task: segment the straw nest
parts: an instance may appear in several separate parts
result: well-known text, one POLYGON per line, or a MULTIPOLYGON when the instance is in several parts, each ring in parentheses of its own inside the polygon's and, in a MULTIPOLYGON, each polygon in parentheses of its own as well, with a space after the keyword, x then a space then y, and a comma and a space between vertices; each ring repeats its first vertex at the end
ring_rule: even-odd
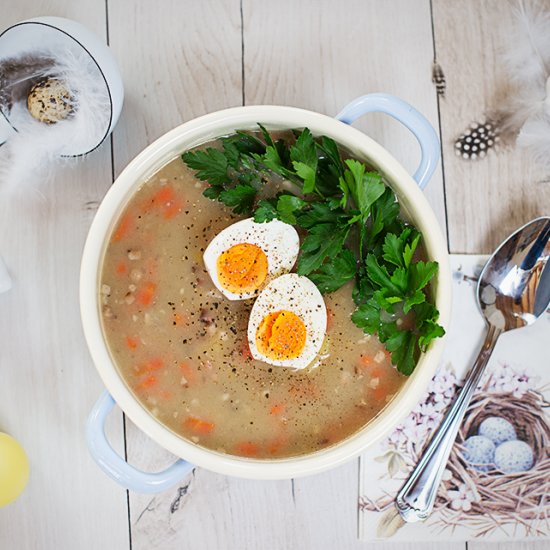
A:
POLYGON ((540 394, 531 390, 516 398, 512 393, 502 394, 488 393, 486 386, 473 399, 467 411, 447 467, 451 474, 446 477, 439 492, 436 508, 448 509, 451 514, 444 514, 444 523, 458 525, 471 523, 477 527, 479 537, 506 524, 522 524, 529 535, 543 534, 548 528, 548 517, 550 513, 550 429, 545 419, 544 408, 549 406, 540 394), (487 472, 477 471, 466 461, 462 444, 468 437, 478 433, 479 426, 486 418, 495 416, 506 419, 515 427, 518 439, 528 443, 533 450, 534 458, 533 466, 527 471, 518 473, 504 473, 493 467, 487 472), (469 509, 453 509, 452 494, 463 483, 473 497, 469 509), (483 516, 486 522, 479 522, 479 516, 483 516))

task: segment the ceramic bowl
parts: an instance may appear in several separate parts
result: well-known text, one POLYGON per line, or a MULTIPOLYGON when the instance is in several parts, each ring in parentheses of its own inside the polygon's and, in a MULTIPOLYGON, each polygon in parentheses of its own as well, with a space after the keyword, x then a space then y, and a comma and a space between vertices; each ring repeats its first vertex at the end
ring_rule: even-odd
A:
POLYGON ((416 368, 396 397, 372 420, 354 435, 329 448, 299 457, 273 460, 242 458, 208 450, 180 437, 162 424, 140 404, 120 375, 106 345, 101 325, 98 287, 103 254, 114 224, 130 198, 144 181, 184 151, 237 130, 256 129, 259 121, 272 131, 308 127, 314 135, 328 135, 357 157, 379 170, 397 195, 402 206, 423 235, 428 258, 439 262, 439 272, 431 290, 440 313, 440 322, 445 328, 449 321, 451 301, 451 283, 447 245, 435 216, 421 189, 431 177, 439 158, 439 144, 436 133, 425 118, 401 100, 382 94, 374 94, 360 98, 349 105, 335 118, 314 112, 283 106, 255 106, 234 108, 213 113, 190 121, 165 134, 137 156, 119 176, 105 197, 92 224, 83 254, 80 287, 80 301, 84 332, 95 365, 108 391, 99 401, 91 414, 88 425, 88 443, 93 456, 107 473, 126 487, 143 492, 162 490, 177 482, 195 465, 224 474, 261 479, 280 479, 318 473, 350 460, 391 430, 419 401, 434 373, 442 350, 443 339, 436 340, 420 358, 416 368), (152 474, 135 470, 112 450, 104 436, 104 422, 115 401, 136 425, 160 445, 182 459, 166 471, 152 474), (388 151, 366 135, 348 124, 360 115, 370 111, 383 111, 398 119, 413 131, 422 148, 422 162, 413 178, 388 151))

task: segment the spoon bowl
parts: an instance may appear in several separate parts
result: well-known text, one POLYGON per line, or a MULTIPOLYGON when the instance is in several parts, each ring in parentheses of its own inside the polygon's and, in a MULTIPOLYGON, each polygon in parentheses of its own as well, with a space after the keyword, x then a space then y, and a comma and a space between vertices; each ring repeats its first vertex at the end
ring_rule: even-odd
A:
POLYGON ((542 217, 534 220, 519 229, 500 245, 485 266, 479 278, 477 293, 479 307, 488 324, 503 332, 531 324, 545 311, 550 300, 550 270, 548 263, 550 252, 550 217, 542 217))

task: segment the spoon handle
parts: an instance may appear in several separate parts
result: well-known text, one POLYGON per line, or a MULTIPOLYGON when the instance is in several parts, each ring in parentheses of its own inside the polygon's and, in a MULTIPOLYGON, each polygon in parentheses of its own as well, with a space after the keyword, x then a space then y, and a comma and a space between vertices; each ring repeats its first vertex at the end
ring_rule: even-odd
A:
POLYGON ((463 418, 472 396, 479 382, 499 336, 502 331, 491 324, 476 360, 468 374, 463 387, 458 396, 445 416, 441 425, 433 437, 418 463, 405 484, 396 497, 396 506, 402 518, 407 522, 416 522, 425 520, 431 513, 436 499, 437 493, 450 453, 463 418))

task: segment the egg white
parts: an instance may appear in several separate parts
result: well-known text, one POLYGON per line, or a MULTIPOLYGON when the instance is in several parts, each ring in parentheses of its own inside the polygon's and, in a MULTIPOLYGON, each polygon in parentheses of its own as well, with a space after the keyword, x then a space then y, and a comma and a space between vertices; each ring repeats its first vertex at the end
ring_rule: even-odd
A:
POLYGON ((327 317, 327 310, 322 296, 314 283, 306 277, 291 273, 273 280, 265 287, 256 300, 250 314, 247 335, 251 354, 253 358, 275 366, 288 367, 299 369, 305 368, 314 361, 320 350, 326 335, 327 317), (262 320, 270 313, 282 310, 293 312, 304 322, 306 329, 306 342, 301 354, 296 358, 281 360, 269 358, 260 353, 256 345, 256 332, 262 320))
POLYGON ((220 232, 209 244, 204 252, 203 259, 207 270, 214 284, 219 291, 230 300, 240 300, 252 298, 258 295, 259 291, 268 284, 270 280, 291 270, 297 259, 299 248, 299 237, 294 227, 278 220, 262 223, 256 223, 251 217, 230 225, 220 232), (267 277, 261 288, 253 292, 238 294, 231 292, 223 287, 219 280, 217 270, 217 260, 222 253, 235 245, 244 243, 253 244, 261 248, 267 257, 268 269, 267 277))

